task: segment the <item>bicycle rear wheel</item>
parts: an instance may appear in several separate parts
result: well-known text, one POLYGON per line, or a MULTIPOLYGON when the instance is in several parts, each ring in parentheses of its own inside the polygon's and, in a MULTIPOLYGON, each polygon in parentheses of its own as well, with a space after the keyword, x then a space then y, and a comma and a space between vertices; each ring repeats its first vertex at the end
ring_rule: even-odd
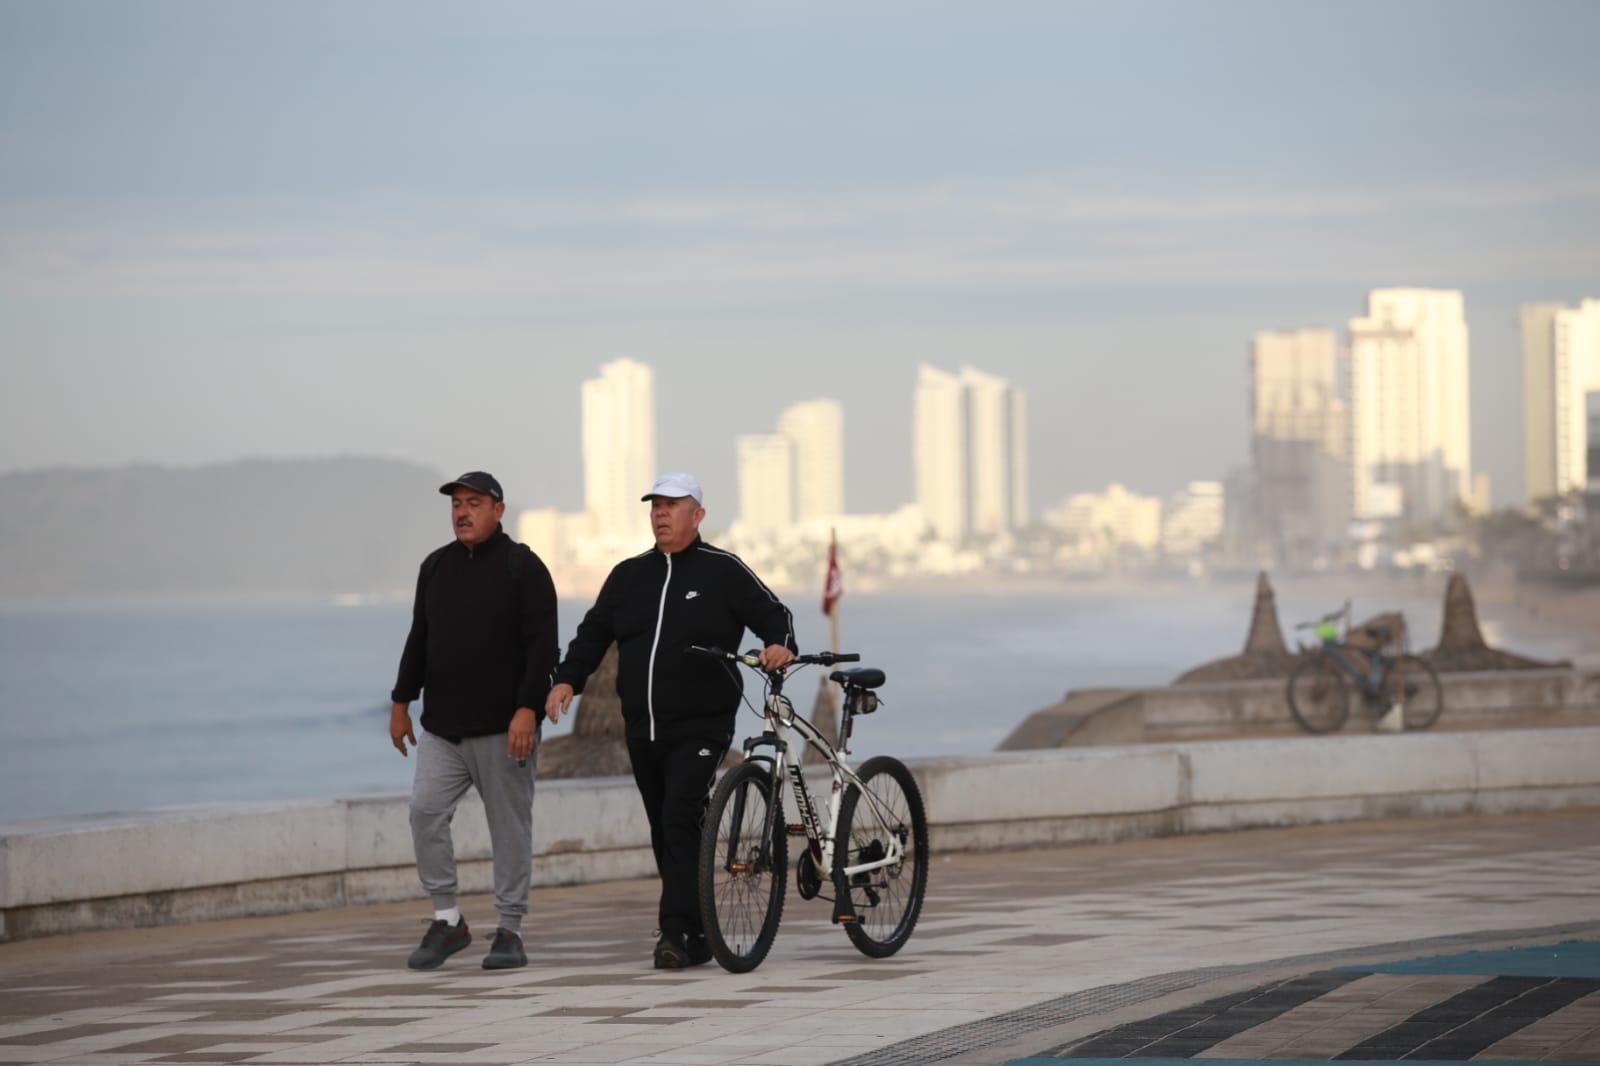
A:
POLYGON ((1319 734, 1335 732, 1343 726, 1349 715, 1349 691, 1343 672, 1328 655, 1319 653, 1299 663, 1292 672, 1288 684, 1288 700, 1292 716, 1307 733, 1319 734))
POLYGON ((880 756, 865 761, 858 774, 862 786, 850 785, 841 802, 835 858, 834 887, 840 901, 846 900, 856 920, 845 922, 846 933, 858 950, 870 957, 887 957, 898 951, 909 939, 919 917, 926 888, 928 856, 928 829, 921 794, 910 771, 895 758, 880 756), (886 858, 891 840, 900 847, 900 862, 845 877, 845 868, 886 858))
POLYGON ((767 956, 778 929, 784 903, 786 856, 786 826, 781 810, 769 820, 773 789, 771 772, 760 762, 743 762, 725 775, 712 796, 702 831, 699 859, 698 893, 702 922, 710 949, 721 966, 733 973, 752 971, 767 956))
POLYGON ((1437 673, 1431 664, 1415 655, 1407 654, 1397 657, 1389 669, 1383 688, 1388 707, 1402 706, 1401 718, 1405 731, 1427 729, 1438 719, 1443 707, 1442 688, 1437 673))

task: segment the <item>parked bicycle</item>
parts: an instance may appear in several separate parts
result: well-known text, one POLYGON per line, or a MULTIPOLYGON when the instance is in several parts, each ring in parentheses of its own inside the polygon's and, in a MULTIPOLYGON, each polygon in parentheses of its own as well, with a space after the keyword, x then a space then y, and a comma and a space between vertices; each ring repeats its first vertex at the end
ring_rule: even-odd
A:
MULTIPOLYGON (((907 766, 890 756, 876 756, 854 771, 846 763, 854 719, 879 707, 877 690, 886 680, 883 670, 864 668, 835 671, 829 677, 844 688, 837 748, 814 724, 796 712, 784 689, 786 671, 766 672, 754 652, 741 655, 714 648, 691 647, 687 651, 745 665, 762 676, 764 732, 743 742, 746 760, 725 774, 713 794, 702 834, 699 873, 700 908, 707 940, 715 958, 727 971, 750 972, 765 959, 776 935, 784 906, 788 837, 805 837, 806 844, 795 864, 796 887, 802 899, 822 898, 834 904, 833 917, 858 950, 870 957, 889 957, 905 945, 917 924, 926 888, 929 833, 921 794, 907 766), (832 779, 825 818, 812 798, 791 741, 796 734, 821 755, 832 779), (787 780, 800 821, 790 824, 784 815, 783 792, 787 780)), ((791 667, 858 662, 859 654, 822 653, 797 657, 791 667)))
POLYGON ((1365 626, 1362 631, 1375 645, 1369 649, 1348 641, 1349 601, 1342 608, 1315 621, 1296 625, 1297 630, 1313 629, 1321 644, 1293 669, 1288 684, 1288 700, 1292 715, 1302 728, 1316 735, 1341 729, 1349 717, 1352 685, 1362 695, 1364 708, 1375 719, 1397 709, 1404 730, 1426 729, 1437 720, 1443 708, 1442 690, 1437 673, 1430 663, 1410 653, 1388 654, 1382 650, 1393 638, 1392 628, 1382 625, 1365 626), (1341 639, 1339 621, 1345 622, 1345 638, 1341 639))

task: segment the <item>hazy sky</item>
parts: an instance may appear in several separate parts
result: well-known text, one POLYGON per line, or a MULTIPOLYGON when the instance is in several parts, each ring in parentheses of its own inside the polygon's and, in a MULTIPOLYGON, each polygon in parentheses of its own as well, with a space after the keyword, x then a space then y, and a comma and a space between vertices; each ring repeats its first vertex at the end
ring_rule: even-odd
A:
POLYGON ((488 466, 520 503, 579 507, 578 385, 604 361, 627 355, 656 367, 661 464, 701 472, 715 519, 734 513, 733 437, 768 430, 785 403, 827 394, 845 402, 849 509, 882 511, 910 499, 910 390, 919 360, 1008 375, 1030 395, 1034 510, 1115 479, 1150 493, 1221 475, 1246 459, 1247 345, 1256 329, 1346 323, 1373 286, 1462 288, 1472 331, 1474 458, 1504 503, 1521 497, 1519 303, 1600 295, 1600 3, 1522 3, 710 4, 88 3, 0 3, 0 468, 356 453, 410 457, 447 471, 488 466))

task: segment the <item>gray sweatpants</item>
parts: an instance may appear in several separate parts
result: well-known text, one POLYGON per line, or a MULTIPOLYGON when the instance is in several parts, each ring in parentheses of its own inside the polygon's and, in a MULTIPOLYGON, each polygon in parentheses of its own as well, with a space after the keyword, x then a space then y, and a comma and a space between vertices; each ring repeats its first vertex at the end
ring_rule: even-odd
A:
POLYGON ((532 807, 536 765, 532 757, 524 768, 508 757, 506 733, 465 739, 457 744, 420 730, 410 816, 419 876, 436 909, 454 908, 459 887, 450 824, 460 799, 474 786, 483 802, 491 841, 496 901, 500 927, 517 932, 528 908, 532 858, 532 807))

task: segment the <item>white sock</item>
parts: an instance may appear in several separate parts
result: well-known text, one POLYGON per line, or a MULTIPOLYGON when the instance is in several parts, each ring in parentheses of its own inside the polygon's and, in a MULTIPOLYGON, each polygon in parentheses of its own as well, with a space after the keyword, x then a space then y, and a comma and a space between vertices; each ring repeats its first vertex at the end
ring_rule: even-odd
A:
POLYGON ((446 910, 435 910, 435 920, 443 920, 453 927, 461 922, 461 915, 459 908, 453 907, 446 910))

